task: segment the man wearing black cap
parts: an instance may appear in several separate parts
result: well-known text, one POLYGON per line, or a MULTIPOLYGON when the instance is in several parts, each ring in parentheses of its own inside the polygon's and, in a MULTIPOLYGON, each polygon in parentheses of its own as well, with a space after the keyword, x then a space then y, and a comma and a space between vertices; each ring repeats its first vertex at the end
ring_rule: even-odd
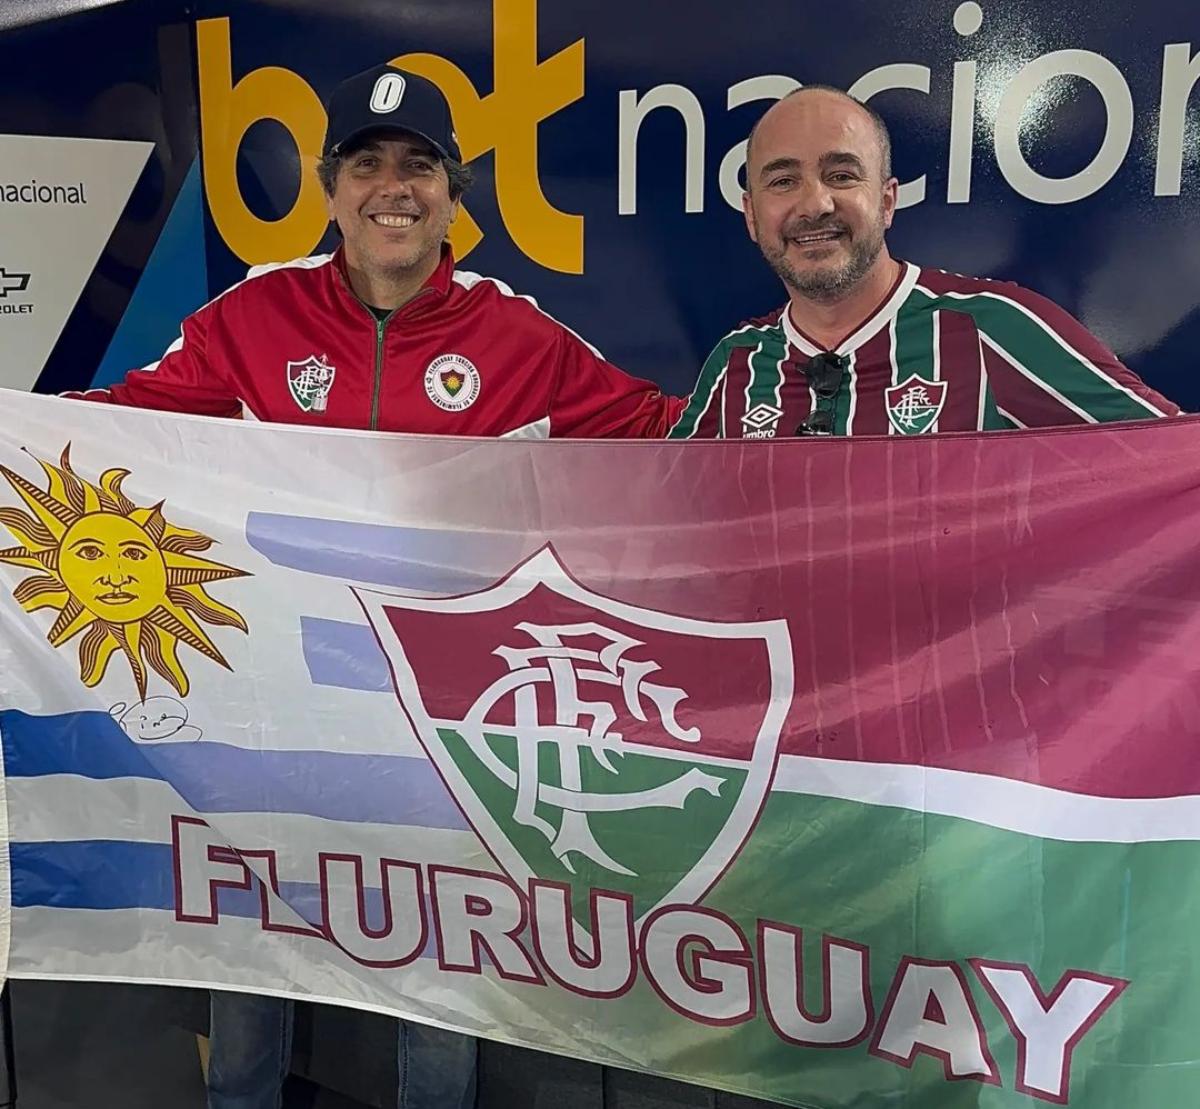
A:
MULTIPOLYGON (((472 175, 462 164, 447 102, 436 86, 419 76, 381 65, 343 82, 328 102, 328 126, 318 173, 343 243, 335 253, 262 267, 184 321, 181 337, 157 364, 128 374, 122 383, 81 394, 87 399, 159 409, 331 427, 488 436, 664 437, 683 404, 606 362, 593 347, 500 282, 456 269, 445 238, 472 175)), ((209 1089, 210 1109, 278 1109, 291 1050, 292 1003, 281 999, 213 992, 209 1089)), ((471 1109, 475 1091, 476 1042, 470 1037, 404 1022, 400 1025, 400 1109, 471 1109)))
POLYGON ((460 198, 471 182, 470 171, 463 166, 446 101, 433 83, 383 66, 358 76, 341 85, 330 100, 327 134, 318 174, 325 192, 328 212, 343 236, 350 285, 365 303, 382 308, 410 301, 437 269, 449 227, 457 216, 460 198), (407 177, 408 194, 378 190, 379 175, 407 177))
POLYGON ((382 65, 347 80, 331 96, 322 160, 317 168, 331 216, 344 240, 334 253, 252 268, 247 278, 184 320, 181 337, 156 365, 132 372, 119 384, 81 394, 87 399, 159 409, 332 427, 433 434, 663 438, 683 403, 608 363, 589 344, 501 282, 457 269, 445 238, 471 174, 462 164, 447 102, 436 86, 420 76, 382 65))

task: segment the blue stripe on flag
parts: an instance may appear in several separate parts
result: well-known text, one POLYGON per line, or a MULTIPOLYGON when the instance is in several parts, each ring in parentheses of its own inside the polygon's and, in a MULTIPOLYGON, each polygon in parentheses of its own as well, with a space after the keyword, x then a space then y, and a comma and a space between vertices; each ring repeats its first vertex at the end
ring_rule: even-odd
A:
MULTIPOLYGON (((48 843, 12 843, 12 907, 19 909, 43 907, 93 910, 150 909, 174 911, 175 905, 175 883, 171 847, 166 844, 145 844, 108 841, 76 841, 48 843)), ((317 883, 279 882, 279 897, 305 921, 319 927, 324 911, 320 888, 317 883)), ((261 918, 261 902, 257 879, 250 889, 217 888, 217 914, 253 919, 261 918)), ((367 927, 382 928, 385 922, 382 889, 364 888, 363 902, 367 927)), ((432 928, 423 955, 434 954, 432 928)), ((426 920, 430 918, 426 901, 426 920)))
POLYGON ((96 840, 43 843, 13 843, 9 846, 12 881, 12 903, 14 908, 37 906, 101 909, 112 909, 136 907, 168 908, 173 906, 173 869, 170 845, 96 840))
POLYGON ((66 773, 99 780, 125 776, 168 781, 188 806, 202 813, 239 812, 271 812, 304 814, 338 821, 395 824, 462 830, 469 827, 432 765, 424 758, 311 751, 257 751, 208 740, 153 746, 134 743, 106 713, 81 713, 41 718, 11 710, 0 712, 5 762, 9 777, 33 777, 66 773))
MULTIPOLYGON (((11 845, 13 904, 14 908, 46 907, 107 910, 135 908, 174 909, 174 875, 171 845, 96 840, 41 843, 15 843, 11 845)), ((320 921, 322 912, 320 890, 315 883, 280 882, 280 897, 307 920, 320 921)), ((218 888, 218 910, 231 915, 256 918, 260 916, 260 896, 256 887, 248 890, 218 888)), ((368 911, 378 920, 382 918, 382 899, 380 891, 367 891, 368 911)))
POLYGON ((459 593, 477 590, 491 585, 517 561, 524 543, 523 536, 399 527, 268 513, 250 512, 246 522, 246 538, 250 545, 277 565, 344 580, 437 593, 459 593))
POLYGON ((136 777, 163 780, 164 775, 153 758, 154 749, 133 743, 113 718, 104 712, 84 712, 45 716, 37 716, 14 710, 0 711, 0 736, 3 740, 5 775, 11 778, 67 773, 98 779, 136 777))
POLYGON ((301 616, 301 633, 304 657, 313 682, 318 685, 376 692, 390 692, 394 689, 387 659, 370 626, 320 618, 301 616))

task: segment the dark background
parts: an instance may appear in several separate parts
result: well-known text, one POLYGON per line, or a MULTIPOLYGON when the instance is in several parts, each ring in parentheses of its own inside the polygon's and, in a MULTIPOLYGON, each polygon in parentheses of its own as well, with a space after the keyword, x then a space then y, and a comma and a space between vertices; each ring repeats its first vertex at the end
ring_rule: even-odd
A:
MULTIPOLYGON (((1008 0, 982 4, 982 27, 967 38, 955 31, 953 0, 906 6, 847 0, 829 6, 774 0, 733 7, 717 0, 547 3, 538 10, 538 49, 543 59, 583 37, 586 51, 584 96, 540 127, 540 181, 551 204, 586 217, 584 274, 566 275, 545 270, 515 248, 498 213, 490 153, 476 160, 477 183, 468 205, 487 235, 463 267, 502 278, 598 345, 613 360, 678 392, 690 387, 703 356, 732 325, 780 304, 784 296, 717 188, 719 162, 768 104, 762 100, 727 111, 726 90, 740 80, 767 73, 847 86, 874 67, 903 61, 930 67, 930 93, 888 90, 872 101, 893 126, 896 173, 902 181, 927 173, 926 200, 899 213, 889 244, 897 256, 951 270, 1014 279, 1054 298, 1108 342, 1146 380, 1192 411, 1200 407, 1194 352, 1200 344, 1200 132, 1192 93, 1181 196, 1154 197, 1159 97, 1165 44, 1200 42, 1200 8, 1188 0, 1150 0, 1140 5, 1094 5, 1084 0, 1008 0), (1070 204, 1037 204, 1016 192, 997 169, 990 124, 999 95, 1022 63, 1063 49, 1094 51, 1116 65, 1132 92, 1135 128, 1131 149, 1113 179, 1092 196, 1070 204), (683 212, 684 126, 673 109, 651 112, 639 131, 638 214, 617 215, 618 93, 670 83, 686 86, 699 100, 706 121, 704 212, 683 212), (945 202, 953 64, 976 60, 979 86, 970 202, 945 202)), ((39 390, 84 384, 101 360, 200 143, 193 40, 195 20, 229 16, 234 81, 260 66, 282 66, 298 74, 323 98, 343 76, 399 54, 425 50, 458 64, 482 95, 492 91, 492 4, 487 0, 347 0, 334 6, 311 0, 199 0, 191 4, 128 0, 70 14, 71 0, 5 0, 0 5, 0 132, 148 139, 157 145, 126 212, 43 372, 39 390)), ((1026 109, 1020 144, 1031 166, 1046 176, 1068 176, 1085 166, 1099 148, 1107 117, 1101 95, 1083 79, 1051 80, 1026 109)), ((252 126, 240 148, 238 177, 247 206, 265 219, 290 209, 302 170, 297 150, 284 127, 268 120, 252 126)), ((210 295, 244 277, 246 264, 229 251, 209 221, 203 255, 210 295)), ((139 331, 149 362, 176 336, 158 320, 139 331)))

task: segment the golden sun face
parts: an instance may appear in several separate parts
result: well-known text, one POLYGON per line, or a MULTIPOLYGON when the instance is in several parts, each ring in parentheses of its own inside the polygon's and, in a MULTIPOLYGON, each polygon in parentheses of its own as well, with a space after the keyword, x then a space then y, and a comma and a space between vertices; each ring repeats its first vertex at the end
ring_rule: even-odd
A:
POLYGON ((177 654, 181 642, 227 669, 229 664, 201 624, 248 629, 240 613, 209 595, 204 587, 211 582, 246 576, 246 572, 197 556, 213 545, 213 539, 166 522, 160 505, 139 508, 120 491, 127 470, 110 469, 94 484, 79 477, 70 466, 68 444, 58 466, 39 460, 49 480, 44 491, 3 465, 0 470, 30 511, 0 507, 0 522, 22 545, 0 550, 0 561, 38 571, 17 585, 13 595, 28 613, 51 607, 58 613, 47 639, 57 648, 82 633, 79 649, 81 679, 89 687, 99 683, 118 650, 125 657, 143 700, 146 693, 148 668, 167 680, 180 695, 186 695, 191 684, 177 654))
POLYGON ((68 529, 59 544, 59 576, 68 592, 96 617, 127 625, 144 618, 168 601, 167 570, 165 558, 147 531, 128 519, 115 513, 101 512, 85 515, 68 529))

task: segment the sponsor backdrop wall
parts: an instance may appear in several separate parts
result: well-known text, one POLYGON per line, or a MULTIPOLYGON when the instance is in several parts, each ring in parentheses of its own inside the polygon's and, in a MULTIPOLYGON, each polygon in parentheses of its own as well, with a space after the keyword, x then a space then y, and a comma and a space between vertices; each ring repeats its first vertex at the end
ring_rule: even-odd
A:
POLYGON ((414 0, 405 4, 286 2, 113 3, 100 8, 30 0, 0 13, 0 327, 0 385, 51 391, 108 379, 159 356, 187 312, 244 275, 247 265, 332 248, 312 167, 325 121, 320 101, 344 75, 392 58, 439 81, 452 100, 462 147, 479 176, 454 235, 464 267, 503 278, 598 344, 610 358, 676 392, 690 388, 701 358, 729 325, 779 304, 783 294, 746 237, 738 205, 744 135, 770 101, 800 82, 830 82, 871 100, 892 124, 902 205, 891 240, 894 253, 920 263, 1017 280, 1057 299, 1104 339, 1144 378, 1191 410, 1200 406, 1194 351, 1200 344, 1200 18, 1187 0, 1147 0, 1137 11, 1078 0, 940 0, 884 7, 866 0, 827 5, 764 0, 736 8, 713 0, 585 5, 518 0, 414 0))

